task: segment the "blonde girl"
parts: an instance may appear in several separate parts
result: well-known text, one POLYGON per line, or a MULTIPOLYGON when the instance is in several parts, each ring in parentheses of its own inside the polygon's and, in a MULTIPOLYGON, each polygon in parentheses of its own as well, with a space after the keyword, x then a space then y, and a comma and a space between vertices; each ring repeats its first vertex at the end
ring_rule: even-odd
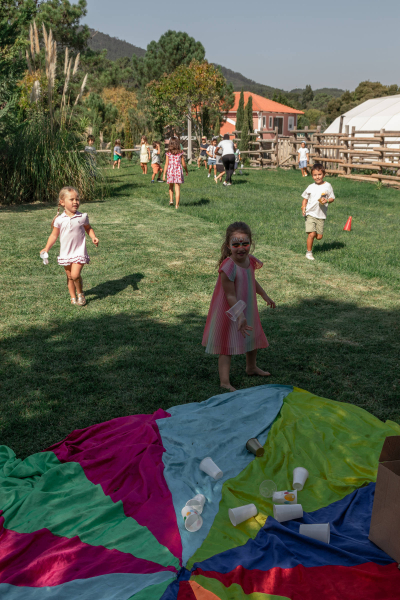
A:
POLYGON ((58 257, 58 263, 64 267, 67 277, 67 284, 71 299, 71 304, 83 306, 87 303, 83 292, 81 272, 84 265, 89 263, 90 259, 87 253, 86 244, 85 231, 89 236, 97 248, 99 242, 89 222, 87 213, 80 213, 78 210, 80 204, 79 193, 75 188, 68 186, 61 189, 59 196, 57 214, 52 223, 52 231, 45 246, 39 253, 48 252, 52 247, 60 236, 60 253, 58 257), (60 215, 60 207, 64 207, 64 212, 60 215))
POLYGON ((219 274, 212 298, 203 336, 202 345, 206 347, 206 353, 219 355, 218 363, 220 386, 231 391, 236 391, 230 382, 231 355, 246 354, 246 371, 247 375, 270 376, 269 372, 261 370, 256 363, 258 349, 268 347, 268 342, 261 325, 259 316, 256 295, 260 295, 267 304, 275 309, 275 304, 255 279, 255 271, 262 267, 263 263, 249 253, 252 245, 252 234, 249 226, 243 222, 235 222, 227 228, 219 262, 219 274), (246 303, 246 307, 235 321, 230 320, 226 312, 236 304, 240 299, 246 303))
POLYGON ((142 172, 145 176, 147 173, 147 164, 150 160, 150 150, 148 142, 146 137, 142 136, 141 140, 140 155, 140 164, 142 171, 142 172))
POLYGON ((180 185, 184 182, 183 167, 188 177, 188 170, 184 158, 183 153, 180 148, 180 144, 178 138, 172 138, 169 143, 168 150, 166 154, 166 161, 164 169, 163 179, 165 179, 167 173, 167 182, 169 185, 169 202, 170 206, 173 206, 173 201, 174 185, 175 187, 175 195, 176 203, 175 208, 178 209, 180 200, 180 185))
POLYGON ((114 154, 113 159, 114 157, 113 170, 117 164, 118 166, 118 170, 120 167, 122 155, 121 146, 121 142, 118 138, 115 142, 114 150, 113 152, 114 154))

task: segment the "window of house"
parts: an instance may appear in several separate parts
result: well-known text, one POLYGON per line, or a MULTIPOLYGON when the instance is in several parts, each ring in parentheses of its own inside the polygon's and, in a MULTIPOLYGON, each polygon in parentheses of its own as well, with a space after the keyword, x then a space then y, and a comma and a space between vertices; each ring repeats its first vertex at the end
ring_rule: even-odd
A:
POLYGON ((263 129, 266 128, 266 116, 263 116, 262 119, 262 127, 263 129))
POLYGON ((269 123, 268 128, 271 129, 272 129, 273 125, 273 117, 271 116, 269 116, 269 123))
POLYGON ((293 116, 289 116, 288 119, 288 129, 289 131, 294 129, 294 125, 295 117, 293 116))

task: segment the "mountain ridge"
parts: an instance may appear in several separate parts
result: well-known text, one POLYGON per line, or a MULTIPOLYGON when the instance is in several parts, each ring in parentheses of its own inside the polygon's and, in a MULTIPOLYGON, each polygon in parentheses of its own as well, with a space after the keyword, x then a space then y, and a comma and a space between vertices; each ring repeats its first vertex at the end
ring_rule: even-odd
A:
MULTIPOLYGON (((120 39, 90 28, 92 36, 88 42, 88 46, 91 50, 96 51, 107 50, 107 58, 113 61, 125 57, 131 58, 134 54, 140 57, 145 56, 146 50, 120 39)), ((305 90, 298 88, 294 89, 289 92, 282 89, 267 85, 258 83, 246 77, 240 73, 216 64, 221 70, 228 83, 232 83, 234 91, 239 91, 243 88, 247 91, 272 99, 274 94, 300 94, 305 90)), ((340 97, 345 91, 337 88, 320 88, 322 89, 313 90, 314 94, 328 94, 334 97, 340 97)))

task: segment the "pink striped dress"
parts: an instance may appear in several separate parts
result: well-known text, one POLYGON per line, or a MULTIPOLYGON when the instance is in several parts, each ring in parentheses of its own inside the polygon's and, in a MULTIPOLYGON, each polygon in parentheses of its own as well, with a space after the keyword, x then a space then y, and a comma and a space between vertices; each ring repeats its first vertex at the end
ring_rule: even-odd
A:
POLYGON ((239 266, 229 257, 224 260, 219 269, 219 273, 224 272, 230 280, 234 282, 237 300, 242 300, 248 305, 244 312, 248 325, 252 326, 253 330, 249 332, 250 336, 243 337, 237 329, 237 322, 232 322, 225 313, 230 308, 223 289, 220 274, 217 281, 212 298, 203 336, 202 345, 206 347, 206 353, 213 354, 233 355, 242 354, 254 350, 268 347, 268 342, 261 325, 258 310, 256 293, 255 270, 262 267, 263 263, 253 256, 249 255, 250 264, 248 268, 243 268, 239 266))

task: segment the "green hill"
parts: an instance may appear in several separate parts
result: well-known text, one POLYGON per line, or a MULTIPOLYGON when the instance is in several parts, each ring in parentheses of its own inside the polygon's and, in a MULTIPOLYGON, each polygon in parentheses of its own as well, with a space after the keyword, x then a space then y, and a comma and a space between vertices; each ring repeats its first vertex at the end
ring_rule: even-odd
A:
POLYGON ((92 29, 90 29, 92 37, 88 40, 88 45, 91 50, 96 51, 107 50, 107 58, 114 61, 120 58, 126 57, 131 58, 135 54, 138 56, 144 56, 146 51, 127 42, 92 29))
MULTIPOLYGON (((90 29, 92 36, 88 43, 90 49, 96 51, 107 50, 107 59, 114 60, 125 57, 131 58, 135 54, 138 56, 144 56, 145 50, 118 38, 90 29)), ((295 89, 288 92, 278 88, 258 83, 244 76, 240 73, 219 65, 218 65, 227 81, 233 85, 235 91, 239 91, 243 88, 247 91, 272 99, 274 93, 278 94, 302 94, 303 89, 295 89)), ((342 95, 345 91, 335 88, 323 88, 314 90, 314 94, 322 93, 337 97, 342 95)))

